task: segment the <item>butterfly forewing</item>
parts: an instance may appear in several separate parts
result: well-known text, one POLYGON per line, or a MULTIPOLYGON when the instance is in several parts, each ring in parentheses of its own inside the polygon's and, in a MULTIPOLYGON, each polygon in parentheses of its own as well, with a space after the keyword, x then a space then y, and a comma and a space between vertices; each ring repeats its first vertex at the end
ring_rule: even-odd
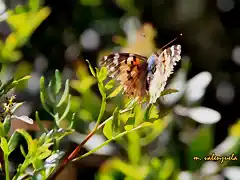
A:
POLYGON ((144 95, 145 97, 146 89, 146 79, 145 81, 147 70, 147 58, 143 56, 135 54, 125 53, 115 53, 104 57, 101 62, 100 65, 105 66, 107 67, 109 76, 119 81, 123 85, 124 91, 127 95, 140 98, 141 99, 144 95))

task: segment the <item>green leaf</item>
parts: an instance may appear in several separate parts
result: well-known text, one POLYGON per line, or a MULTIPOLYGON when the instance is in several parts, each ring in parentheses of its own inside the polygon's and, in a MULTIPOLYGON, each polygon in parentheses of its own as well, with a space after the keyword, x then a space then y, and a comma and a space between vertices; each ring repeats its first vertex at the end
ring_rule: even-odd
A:
POLYGON ((174 93, 179 92, 177 89, 166 89, 161 92, 161 96, 163 96, 174 93))
POLYGON ((96 74, 89 61, 87 60, 85 61, 88 63, 89 67, 90 70, 92 75, 95 77, 96 77, 96 74))
POLYGON ((20 150, 23 156, 26 157, 27 154, 26 153, 23 146, 21 144, 20 146, 20 150))
POLYGON ((112 119, 108 121, 107 122, 104 126, 103 130, 103 134, 105 135, 107 139, 112 139, 113 135, 112 134, 113 130, 112 132, 112 119))
POLYGON ((100 92, 103 98, 104 97, 105 99, 106 95, 105 88, 102 82, 98 82, 98 87, 100 92))
POLYGON ((26 83, 24 82, 28 80, 32 77, 30 76, 25 76, 19 79, 15 80, 13 78, 10 80, 4 85, 3 84, 2 90, 3 88, 5 93, 9 91, 17 85, 21 83, 26 83))
POLYGON ((60 116, 59 122, 63 120, 67 115, 70 109, 71 105, 71 95, 69 95, 68 98, 67 107, 66 107, 64 112, 61 117, 60 116))
POLYGON ((11 125, 11 116, 9 115, 8 114, 5 118, 4 122, 3 123, 3 130, 5 134, 6 135, 7 135, 10 129, 11 125))
POLYGON ((47 132, 44 132, 40 137, 38 141, 38 145, 39 143, 40 145, 44 143, 46 138, 47 132))
POLYGON ((38 156, 39 157, 37 158, 42 160, 50 156, 51 155, 51 151, 49 149, 45 149, 45 150, 41 152, 38 156))
POLYGON ((98 80, 100 81, 104 81, 107 77, 107 68, 105 67, 101 67, 100 71, 98 75, 98 80))
POLYGON ((73 113, 72 116, 71 121, 69 122, 71 122, 68 128, 69 129, 73 128, 74 123, 75 121, 75 117, 76 113, 73 113))
POLYGON ((36 121, 39 127, 42 132, 47 132, 47 131, 41 122, 40 118, 39 117, 38 111, 36 111, 35 114, 36 121))
MULTIPOLYGON (((45 98, 48 99, 49 99, 45 86, 45 80, 43 76, 40 78, 40 93, 42 93, 44 105, 45 103, 46 105, 45 98)), ((41 101, 42 103, 42 100, 41 101)))
POLYGON ((121 92, 122 88, 121 84, 120 86, 119 86, 106 98, 109 98, 107 99, 112 98, 116 96, 121 92))
POLYGON ((119 116, 120 116, 119 110, 120 109, 116 108, 113 113, 112 128, 112 132, 113 130, 112 135, 115 136, 118 134, 119 134, 120 120, 119 116))
POLYGON ((61 76, 59 70, 56 70, 55 73, 55 93, 58 94, 61 88, 62 84, 61 80, 61 76))
POLYGON ((40 5, 40 0, 29 0, 29 3, 28 3, 31 10, 31 11, 35 12, 39 9, 40 5))
POLYGON ((5 133, 3 129, 3 125, 1 121, 0 123, 0 137, 6 136, 5 135, 5 133))
POLYGON ((107 90, 112 89, 115 85, 115 81, 116 80, 112 79, 109 81, 108 82, 105 86, 105 87, 107 90))
POLYGON ((40 92, 40 99, 43 107, 53 118, 54 116, 51 112, 49 108, 47 106, 45 102, 45 100, 43 92, 40 92))
POLYGON ((3 151, 5 155, 9 155, 9 152, 7 140, 3 137, 1 137, 1 148, 3 151))
POLYGON ((35 148, 36 146, 34 144, 34 142, 30 134, 24 130, 22 129, 17 129, 16 131, 22 135, 25 139, 27 141, 28 147, 29 152, 33 152, 37 149, 35 148))
POLYGON ((69 93, 69 80, 66 80, 65 87, 63 94, 59 102, 56 107, 60 107, 65 101, 68 97, 69 93))
POLYGON ((168 158, 168 159, 165 160, 163 165, 162 166, 158 177, 160 177, 158 178, 162 180, 166 180, 170 179, 171 175, 174 171, 175 166, 174 163, 173 159, 168 158))
POLYGON ((9 153, 10 154, 16 147, 18 143, 19 139, 19 133, 15 131, 12 135, 8 143, 9 153))
MULTIPOLYGON (((212 127, 208 126, 201 126, 198 130, 197 134, 188 146, 189 147, 187 152, 186 153, 188 156, 188 168, 191 172, 192 171, 199 169, 204 162, 205 161, 194 161, 193 158, 194 156, 203 157, 207 155, 211 150, 213 146, 213 136, 212 127)), ((189 137, 192 137, 192 132, 189 132, 189 137)))
POLYGON ((131 163, 132 164, 134 165, 138 165, 140 160, 141 155, 140 138, 139 134, 135 131, 132 132, 127 135, 128 139, 128 157, 131 163))
POLYGON ((153 107, 153 104, 152 104, 148 105, 148 106, 144 114, 144 121, 148 121, 150 116, 151 111, 153 107))

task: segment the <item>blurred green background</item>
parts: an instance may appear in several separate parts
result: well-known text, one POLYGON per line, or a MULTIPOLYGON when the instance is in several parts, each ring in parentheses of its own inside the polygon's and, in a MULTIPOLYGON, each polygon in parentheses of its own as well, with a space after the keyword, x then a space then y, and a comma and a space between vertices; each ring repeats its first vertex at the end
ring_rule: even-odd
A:
MULTIPOLYGON (((27 101, 19 112, 30 116, 34 119, 34 114, 37 109, 41 118, 48 123, 52 118, 42 109, 39 97, 39 80, 42 75, 48 80, 53 76, 56 68, 61 71, 63 80, 70 79, 72 99, 71 112, 77 112, 74 128, 79 133, 71 134, 63 143, 63 149, 69 152, 78 144, 93 127, 98 115, 101 103, 96 81, 90 73, 85 59, 89 60, 93 66, 98 67, 99 59, 110 53, 117 52, 128 52, 149 56, 154 52, 182 33, 182 37, 174 43, 182 45, 182 61, 175 67, 175 72, 171 77, 167 87, 177 89, 178 93, 167 95, 157 103, 164 120, 155 122, 154 128, 145 129, 131 133, 125 137, 99 150, 96 154, 74 163, 69 171, 72 179, 189 179, 235 179, 240 177, 239 161, 231 161, 221 164, 209 161, 193 161, 193 155, 202 157, 213 153, 227 156, 233 153, 238 154, 238 148, 240 127, 238 123, 239 114, 240 86, 240 36, 239 29, 240 3, 236 0, 137 0, 81 0, 61 1, 47 0, 43 1, 33 0, 0 0, 0 31, 1 39, 0 46, 1 50, 0 59, 4 64, 0 76, 3 82, 8 80, 11 76, 20 77, 31 74, 31 79, 24 86, 19 86, 15 91, 19 101, 27 101)), ((121 94, 107 102, 105 118, 109 117, 117 106, 123 107, 127 100, 121 94)), ((84 151, 88 151, 103 143, 106 139, 100 132, 86 144, 84 151)), ((36 127, 16 124, 16 128, 20 127, 31 131, 33 136, 38 137, 38 131, 36 127)), ((12 157, 13 161, 21 162, 17 152, 12 157)), ((144 117, 139 106, 139 122, 144 117)))

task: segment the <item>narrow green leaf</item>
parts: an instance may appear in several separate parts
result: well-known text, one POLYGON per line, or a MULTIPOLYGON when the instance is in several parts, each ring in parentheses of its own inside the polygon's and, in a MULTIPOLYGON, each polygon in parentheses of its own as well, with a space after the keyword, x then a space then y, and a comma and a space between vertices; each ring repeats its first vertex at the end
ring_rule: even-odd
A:
MULTIPOLYGON (((39 157, 39 155, 37 159, 36 157, 34 161, 32 161, 32 165, 33 165, 35 171, 36 171, 40 170, 44 168, 44 163, 39 157)), ((35 179, 37 180, 37 178, 35 179)), ((34 180, 33 178, 32 180, 34 180)))
POLYGON ((32 77, 30 76, 25 76, 19 79, 15 80, 13 78, 6 83, 7 84, 4 84, 2 88, 4 89, 4 92, 8 92, 9 91, 17 85, 30 79, 32 77))
POLYGON ((21 107, 24 103, 25 102, 22 102, 18 103, 14 103, 13 107, 11 109, 11 113, 14 113, 17 108, 21 107))
POLYGON ((10 154, 16 147, 18 143, 19 139, 19 133, 15 131, 12 135, 8 143, 9 153, 10 154))
POLYGON ((134 131, 132 132, 127 135, 128 139, 128 144, 129 142, 128 149, 128 157, 131 163, 131 164, 136 165, 140 164, 139 163, 139 162, 141 155, 140 138, 139 132, 138 134, 136 131, 134 131))
POLYGON ((112 89, 115 85, 115 81, 116 80, 112 79, 109 81, 108 82, 105 86, 105 87, 107 90, 112 89))
POLYGON ((42 132, 47 132, 47 131, 41 122, 40 118, 39 117, 38 111, 36 111, 35 114, 36 121, 39 127, 42 132))
POLYGON ((27 141, 28 147, 29 152, 34 152, 35 150, 34 146, 35 146, 32 138, 30 134, 24 130, 22 129, 17 129, 16 131, 22 135, 25 139, 27 141))
POLYGON ((104 81, 107 77, 107 68, 105 67, 101 67, 100 71, 98 75, 98 80, 100 81, 104 81))
POLYGON ((177 89, 166 89, 161 92, 161 96, 163 96, 174 93, 179 92, 177 89))
POLYGON ((3 125, 1 121, 0 123, 0 137, 6 136, 5 135, 5 133, 3 129, 3 125))
POLYGON ((69 80, 66 80, 65 87, 63 94, 59 102, 56 107, 60 107, 65 101, 67 98, 69 94, 69 80))
POLYGON ((40 92, 40 99, 43 107, 53 118, 54 116, 51 112, 49 108, 47 106, 45 102, 44 96, 43 92, 40 92))
POLYGON ((89 61, 87 60, 85 61, 88 63, 89 67, 90 70, 92 75, 95 77, 96 77, 96 74, 89 61))
POLYGON ((38 141, 39 146, 40 145, 44 143, 46 138, 47 132, 44 132, 40 137, 38 141))
POLYGON ((43 76, 40 78, 40 92, 43 94, 43 100, 45 104, 45 99, 44 98, 49 99, 45 86, 45 80, 43 76))
POLYGON ((112 139, 113 135, 112 134, 113 130, 112 132, 112 119, 108 121, 107 122, 104 126, 103 130, 103 134, 105 135, 107 139, 112 139))
POLYGON ((43 152, 38 155, 38 159, 41 159, 42 160, 50 156, 51 155, 51 151, 49 149, 45 149, 43 152))
POLYGON ((11 125, 11 116, 9 115, 7 115, 4 120, 3 125, 3 130, 5 135, 7 135, 10 129, 11 125))
POLYGON ((47 89, 49 100, 53 103, 51 104, 55 104, 56 99, 55 88, 55 80, 53 76, 49 83, 47 89))
POLYGON ((64 112, 61 117, 60 116, 59 122, 63 120, 67 115, 70 109, 71 105, 71 95, 69 95, 68 98, 67 106, 64 112))
POLYGON ((56 69, 55 74, 55 93, 58 94, 61 88, 62 84, 61 77, 61 75, 58 69, 57 71, 56 69))
POLYGON ((75 117, 76 113, 73 113, 72 115, 71 122, 68 128, 69 129, 73 128, 74 123, 75 121, 75 117))
POLYGON ((120 86, 119 86, 106 98, 109 98, 107 99, 112 98, 116 96, 121 92, 122 88, 121 84, 120 86))
POLYGON ((98 87, 100 92, 103 98, 104 97, 105 99, 106 95, 105 88, 102 82, 98 82, 98 87))
POLYGON ((153 106, 153 104, 152 104, 148 105, 148 106, 144 114, 144 121, 148 121, 150 116, 151 110, 153 106))
POLYGON ((20 150, 23 156, 26 157, 27 154, 26 153, 23 146, 21 144, 20 146, 20 150))
POLYGON ((9 155, 9 152, 7 140, 3 137, 1 137, 1 148, 5 155, 9 155))
POLYGON ((119 110, 120 109, 116 108, 113 113, 112 129, 113 132, 112 133, 113 136, 117 136, 115 135, 119 134, 120 121, 119 114, 120 116, 119 110))

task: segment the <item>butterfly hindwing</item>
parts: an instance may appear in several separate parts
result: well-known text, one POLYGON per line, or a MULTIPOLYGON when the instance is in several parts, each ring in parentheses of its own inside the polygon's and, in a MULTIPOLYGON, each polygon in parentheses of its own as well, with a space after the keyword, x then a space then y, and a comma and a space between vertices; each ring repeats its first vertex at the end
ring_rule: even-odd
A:
POLYGON ((144 95, 145 97, 146 89, 146 79, 145 81, 147 70, 146 72, 147 66, 147 58, 143 56, 135 54, 125 53, 115 53, 104 57, 100 65, 105 66, 107 67, 109 76, 119 81, 122 86, 123 84, 124 92, 128 95, 134 97, 138 97, 141 99, 144 95))
MULTIPOLYGON (((155 103, 160 94, 164 89, 168 78, 173 71, 173 69, 176 64, 181 58, 180 53, 181 55, 181 46, 179 45, 174 45, 166 49, 158 55, 159 54, 154 55, 154 57, 152 57, 152 59, 154 59, 155 71, 152 75, 151 80, 149 83, 149 89, 150 103, 155 103)), ((151 60, 151 56, 149 59, 150 60, 151 60)))

